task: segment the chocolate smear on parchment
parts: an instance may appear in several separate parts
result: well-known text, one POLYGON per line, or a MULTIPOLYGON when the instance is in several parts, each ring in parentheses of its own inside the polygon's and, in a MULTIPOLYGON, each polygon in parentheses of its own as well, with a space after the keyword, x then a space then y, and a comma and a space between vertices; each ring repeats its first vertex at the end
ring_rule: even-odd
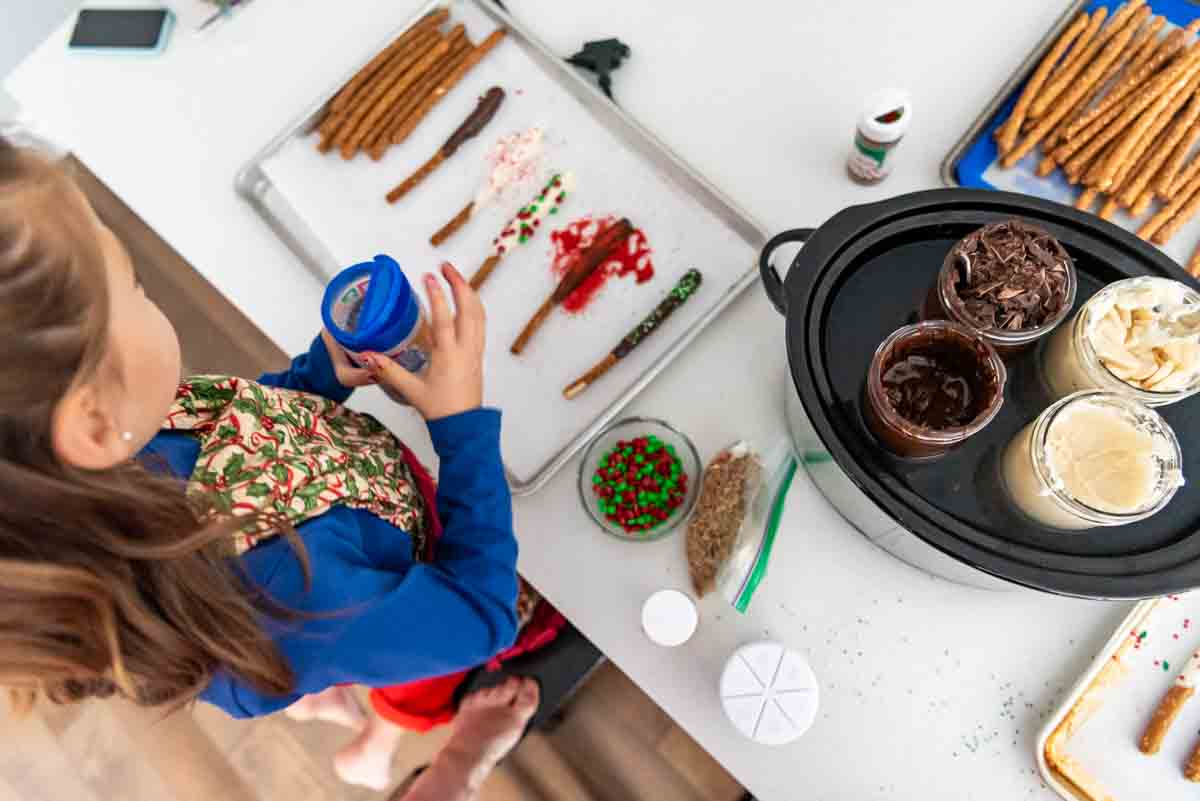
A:
POLYGON ((1045 230, 1018 219, 981 227, 957 243, 951 253, 956 270, 945 272, 946 298, 960 308, 967 320, 982 330, 992 329, 1018 331, 1040 327, 1055 318, 1067 302, 1070 257, 1061 244, 1045 230))

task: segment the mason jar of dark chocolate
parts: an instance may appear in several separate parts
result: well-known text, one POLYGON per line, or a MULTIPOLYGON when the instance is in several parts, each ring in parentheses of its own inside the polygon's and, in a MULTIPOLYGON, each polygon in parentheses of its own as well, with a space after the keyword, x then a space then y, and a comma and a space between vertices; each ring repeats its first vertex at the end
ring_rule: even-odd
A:
POLYGON ((1005 359, 1025 350, 1060 324, 1071 312, 1077 289, 1077 276, 1073 261, 1063 246, 1045 230, 1022 220, 1014 220, 984 226, 960 240, 948 253, 920 311, 922 320, 949 319, 975 330, 1005 359))
POLYGON ((864 392, 863 412, 867 426, 883 446, 898 456, 909 458, 939 457, 985 427, 1001 409, 1006 372, 1002 359, 981 335, 955 322, 929 321, 903 327, 887 337, 878 347, 869 367, 864 392))

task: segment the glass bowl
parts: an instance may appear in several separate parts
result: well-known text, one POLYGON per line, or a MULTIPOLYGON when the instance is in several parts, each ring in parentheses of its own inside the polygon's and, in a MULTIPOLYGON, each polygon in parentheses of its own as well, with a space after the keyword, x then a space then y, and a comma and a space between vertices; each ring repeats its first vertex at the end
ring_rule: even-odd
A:
POLYGON ((664 421, 649 418, 631 417, 613 423, 595 437, 586 449, 580 465, 578 480, 580 499, 590 518, 607 533, 621 539, 635 541, 652 541, 660 539, 671 533, 690 516, 698 499, 702 477, 702 463, 694 445, 688 437, 664 421), (615 447, 618 442, 654 435, 665 444, 673 448, 680 461, 680 469, 688 478, 688 488, 682 504, 665 520, 655 527, 643 531, 627 532, 617 523, 609 520, 598 509, 598 498, 593 489, 593 479, 602 456, 615 447))

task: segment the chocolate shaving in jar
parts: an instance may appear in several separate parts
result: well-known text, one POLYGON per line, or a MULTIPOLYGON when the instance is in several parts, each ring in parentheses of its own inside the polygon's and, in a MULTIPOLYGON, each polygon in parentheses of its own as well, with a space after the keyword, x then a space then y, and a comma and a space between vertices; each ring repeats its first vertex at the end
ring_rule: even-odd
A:
POLYGON ((1019 220, 1012 220, 985 226, 971 233, 954 246, 952 257, 960 269, 944 273, 946 296, 958 306, 966 320, 982 330, 993 329, 1015 331, 1037 328, 1049 322, 1061 312, 1067 299, 1070 256, 1059 242, 1045 230, 1019 220))

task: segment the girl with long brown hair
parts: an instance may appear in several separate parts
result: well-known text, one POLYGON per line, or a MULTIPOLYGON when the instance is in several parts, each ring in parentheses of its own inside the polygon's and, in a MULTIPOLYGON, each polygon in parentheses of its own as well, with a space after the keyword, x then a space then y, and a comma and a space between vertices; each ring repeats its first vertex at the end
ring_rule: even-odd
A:
MULTIPOLYGON (((499 454, 499 412, 481 407, 484 316, 479 299, 450 265, 442 267, 458 311, 453 315, 436 277, 426 276, 436 342, 431 367, 416 376, 373 354, 360 370, 323 334, 286 371, 253 381, 213 375, 180 380, 180 351, 174 328, 142 291, 127 252, 62 169, 39 154, 0 141, 0 498, 0 683, 28 704, 41 695, 60 704, 118 694, 144 705, 178 706, 199 698, 242 718, 284 710, 362 725, 362 716, 343 684, 383 687, 444 676, 478 665, 511 645, 517 633, 515 551, 511 506, 499 454), (354 387, 378 382, 402 394, 426 420, 441 465, 437 490, 407 448, 377 422, 342 406, 354 387)), ((537 703, 536 683, 512 680, 465 702, 448 751, 408 791, 408 798, 464 798, 515 739, 537 703)), ((371 728, 338 764, 344 778, 370 785, 385 783, 392 736, 371 728)), ((402 693, 371 695, 376 710, 393 720, 446 720, 445 709, 403 708, 402 693)))

